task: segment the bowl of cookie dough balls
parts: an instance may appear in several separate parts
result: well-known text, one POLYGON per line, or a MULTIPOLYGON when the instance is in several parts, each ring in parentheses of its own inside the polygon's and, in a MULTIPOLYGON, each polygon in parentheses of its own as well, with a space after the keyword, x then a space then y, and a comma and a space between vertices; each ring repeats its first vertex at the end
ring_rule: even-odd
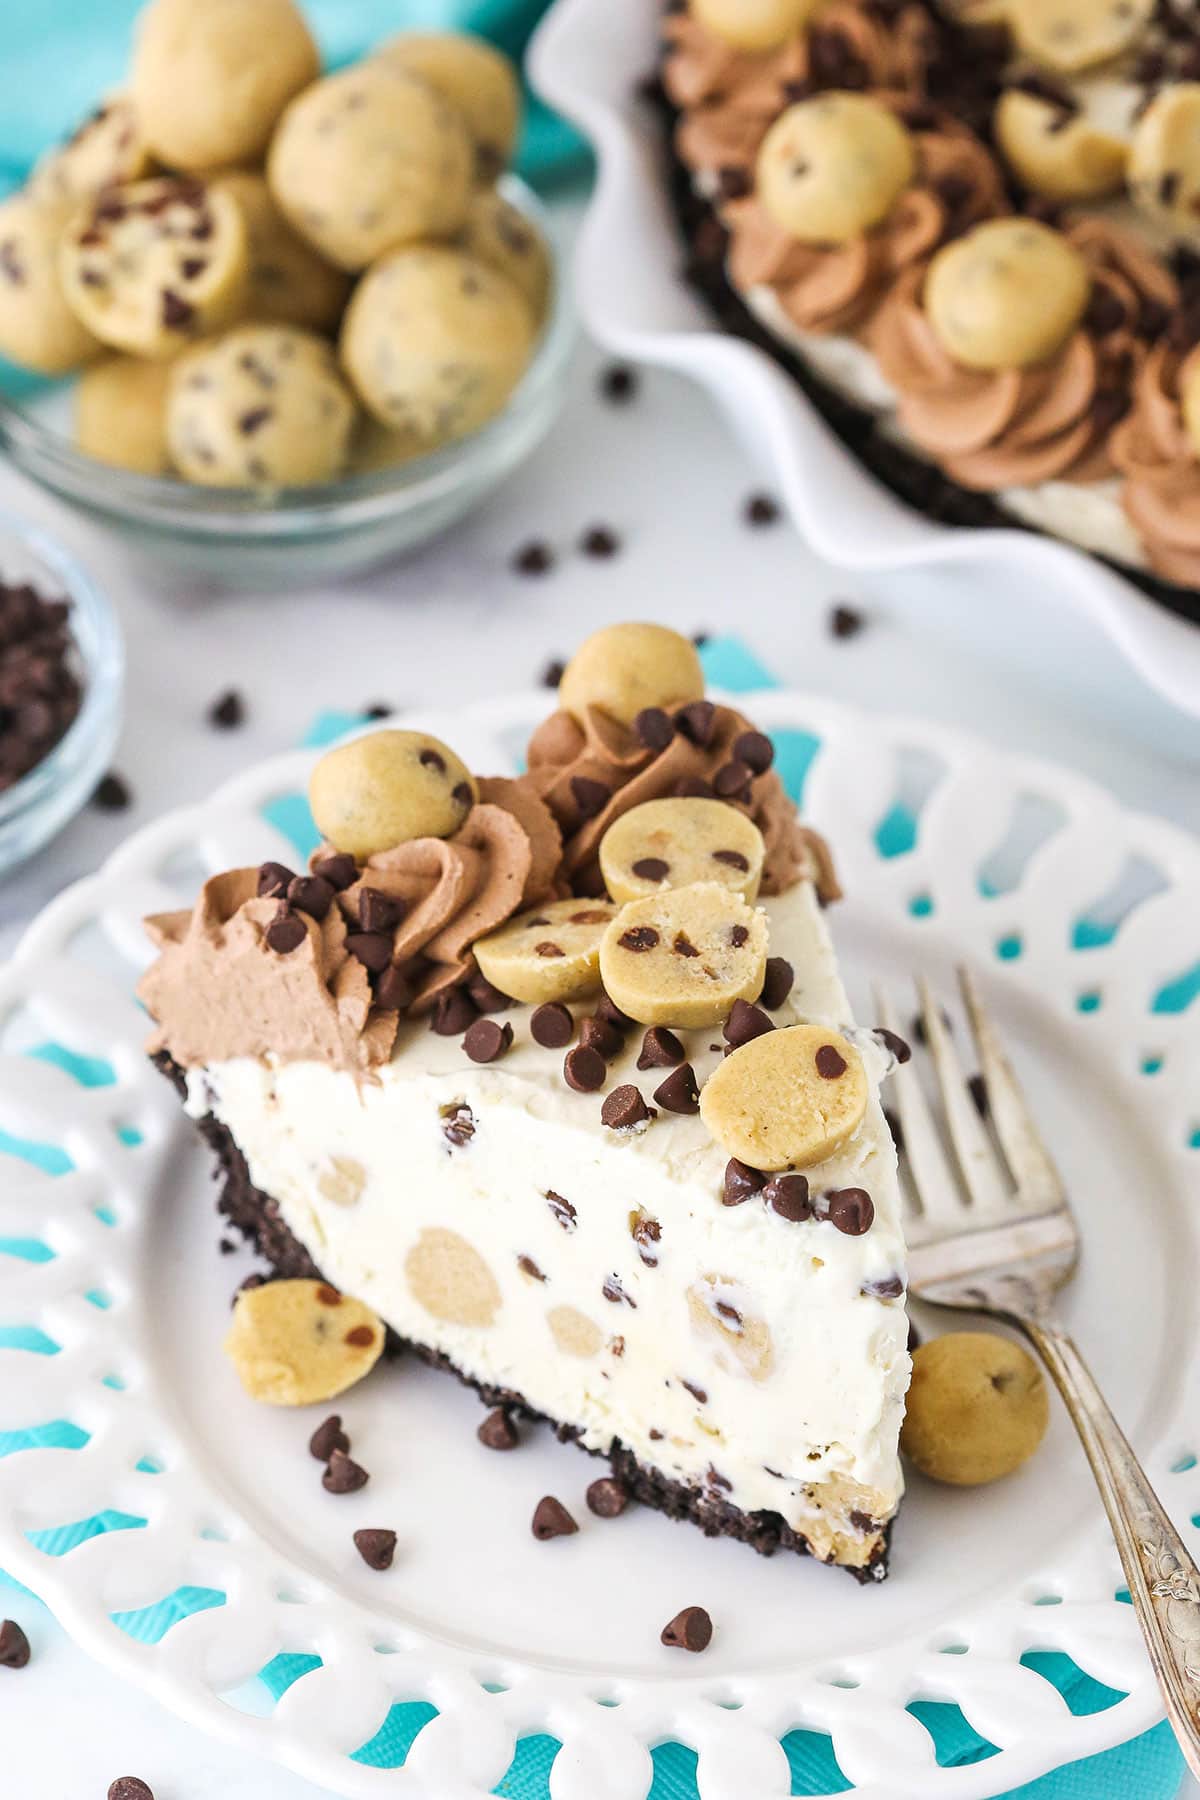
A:
POLYGON ((353 65, 326 74, 297 0, 149 0, 136 25, 128 79, 0 205, 0 445, 27 475, 119 531, 136 550, 203 577, 241 586, 287 586, 379 563, 446 529, 503 480, 538 444, 561 406, 572 334, 539 201, 508 169, 520 124, 521 90, 514 66, 482 39, 455 33, 402 33, 353 65))

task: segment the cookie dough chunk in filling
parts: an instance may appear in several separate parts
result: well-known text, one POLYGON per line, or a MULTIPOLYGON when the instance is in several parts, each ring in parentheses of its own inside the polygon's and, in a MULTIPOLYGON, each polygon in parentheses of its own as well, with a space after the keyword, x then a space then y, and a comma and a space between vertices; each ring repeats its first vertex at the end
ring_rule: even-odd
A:
POLYGON ((505 275, 461 251, 436 245, 396 250, 370 270, 357 289, 346 314, 341 340, 341 357, 362 400, 381 423, 429 451, 475 431, 502 410, 528 365, 536 332, 528 303, 505 275))
POLYGON ((62 243, 60 264, 64 293, 77 316, 101 341, 129 353, 149 357, 169 357, 197 337, 233 321, 243 303, 248 273, 247 233, 242 213, 230 196, 190 179, 159 178, 107 191, 73 221, 62 243))
POLYGON ((0 203, 0 352, 19 364, 49 376, 62 375, 80 366, 100 348, 96 338, 68 303, 59 268, 59 252, 66 215, 61 207, 39 201, 31 192, 21 192, 0 203))
POLYGON ((172 461, 188 479, 211 486, 302 485, 335 478, 344 465, 355 416, 354 401, 339 376, 330 346, 314 335, 285 327, 247 325, 183 357, 173 373, 168 404, 168 437, 172 461))

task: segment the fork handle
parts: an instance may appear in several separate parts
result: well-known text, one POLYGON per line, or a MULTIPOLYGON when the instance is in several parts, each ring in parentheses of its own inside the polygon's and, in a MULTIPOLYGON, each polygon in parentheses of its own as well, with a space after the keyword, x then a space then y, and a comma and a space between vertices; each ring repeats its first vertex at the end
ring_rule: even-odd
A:
POLYGON ((1133 1604, 1165 1702, 1166 1712, 1191 1772, 1200 1779, 1200 1573, 1163 1508, 1072 1338, 1049 1319, 1013 1318, 1039 1352, 1059 1390, 1080 1437, 1097 1482, 1113 1532, 1133 1604))

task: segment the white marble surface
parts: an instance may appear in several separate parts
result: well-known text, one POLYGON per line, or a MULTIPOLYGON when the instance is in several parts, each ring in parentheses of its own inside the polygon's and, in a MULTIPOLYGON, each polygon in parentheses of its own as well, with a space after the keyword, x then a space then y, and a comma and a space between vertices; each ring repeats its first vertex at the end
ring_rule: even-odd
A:
MULTIPOLYGON (((807 553, 786 525, 751 532, 739 514, 757 479, 703 397, 669 377, 652 377, 629 407, 610 407, 595 397, 596 354, 582 350, 567 415, 533 462, 473 521, 415 560, 333 588, 285 596, 201 595, 176 578, 132 570, 117 547, 5 470, 0 472, 0 505, 60 531, 109 586, 123 618, 129 649, 128 710, 117 765, 131 782, 136 802, 128 815, 86 814, 34 863, 0 885, 0 952, 51 894, 89 869, 135 824, 204 793, 247 761, 294 744, 320 708, 486 694, 530 683, 545 662, 602 621, 649 615, 685 629, 740 633, 783 680, 877 707, 931 715, 1070 764, 1112 787, 1127 803, 1200 826, 1200 733, 1144 691, 1104 647, 1038 615, 1037 595, 1015 595, 1005 619, 973 617, 970 593, 943 598, 886 591, 868 597, 869 629, 851 642, 834 642, 826 627, 832 598, 861 599, 807 553), (547 538, 560 554, 554 571, 536 580, 512 575, 511 552, 531 537, 547 538), (207 705, 231 684, 243 690, 249 714, 242 730, 220 734, 204 722, 207 705), (575 553, 573 540, 591 523, 608 523, 623 539, 619 558, 595 563, 575 553)), ((142 1773, 161 1800, 305 1800, 317 1790, 272 1768, 245 1765, 86 1662, 35 1602, 0 1589, 0 1609, 22 1620, 34 1641, 35 1662, 20 1676, 0 1671, 6 1791, 36 1800, 93 1800, 117 1773, 142 1773)))

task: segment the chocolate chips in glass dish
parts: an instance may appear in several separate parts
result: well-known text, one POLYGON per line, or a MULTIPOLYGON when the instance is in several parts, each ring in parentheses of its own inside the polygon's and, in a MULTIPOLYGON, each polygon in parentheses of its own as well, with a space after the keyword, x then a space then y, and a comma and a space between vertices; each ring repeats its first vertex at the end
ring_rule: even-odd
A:
POLYGON ((6 791, 34 768, 57 746, 78 714, 82 701, 82 687, 76 671, 77 654, 69 623, 69 603, 42 595, 30 584, 0 582, 0 792, 6 791))

